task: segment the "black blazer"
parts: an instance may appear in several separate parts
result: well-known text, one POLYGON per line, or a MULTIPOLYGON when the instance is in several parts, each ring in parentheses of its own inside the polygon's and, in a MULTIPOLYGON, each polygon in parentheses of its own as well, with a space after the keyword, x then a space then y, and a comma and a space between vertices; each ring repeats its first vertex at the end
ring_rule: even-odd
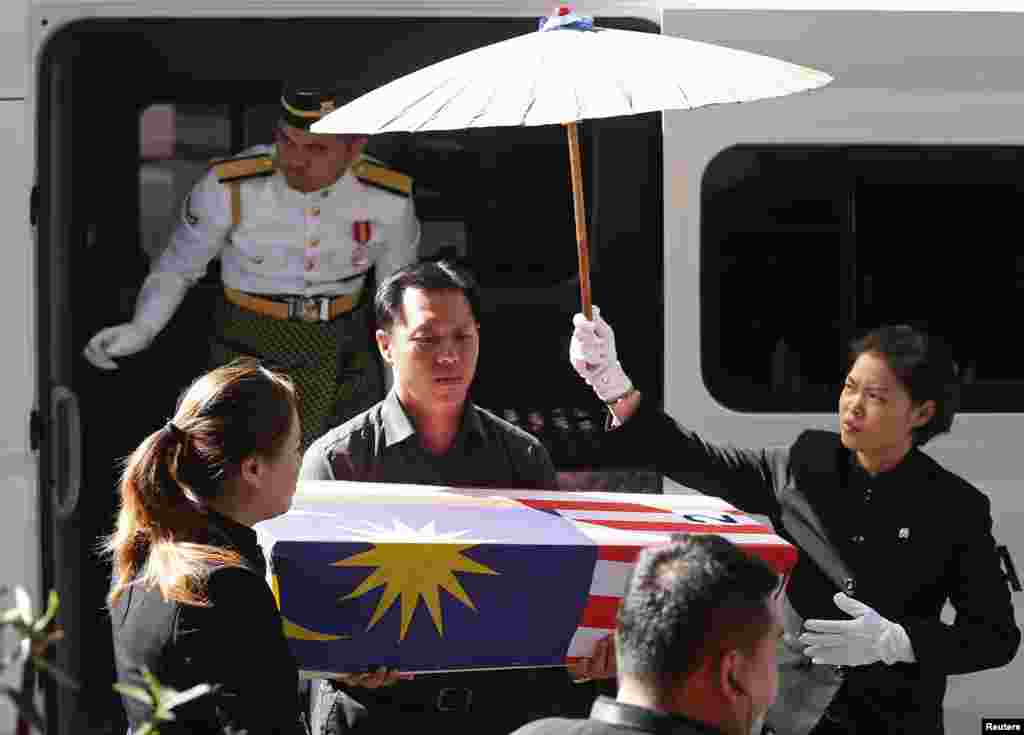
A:
MULTIPOLYGON (((852 595, 907 630, 917 663, 849 668, 845 683, 847 699, 858 703, 863 721, 872 723, 872 733, 942 732, 942 708, 947 676, 1003 666, 1014 658, 1021 637, 993 538, 989 498, 964 480, 947 470, 916 448, 896 468, 872 478, 862 471, 834 432, 806 431, 788 449, 744 450, 708 443, 655 408, 643 405, 627 423, 605 435, 603 449, 610 462, 648 463, 683 485, 730 501, 743 511, 769 516, 778 534, 801 547, 787 532, 782 518, 794 508, 807 507, 818 517, 827 538, 852 574, 852 595), (952 625, 939 620, 947 599, 957 612, 952 625)), ((842 619, 846 617, 832 602, 838 587, 802 552, 787 589, 790 601, 802 618, 842 619)))
MULTIPOLYGON (((110 610, 119 682, 144 687, 140 669, 146 665, 164 685, 183 690, 200 683, 219 685, 218 691, 175 709, 176 721, 159 726, 162 733, 222 733, 225 726, 256 734, 293 735, 305 732, 300 716, 297 667, 286 641, 276 603, 265 578, 265 562, 253 530, 217 514, 210 513, 210 542, 237 550, 251 568, 220 568, 210 575, 208 589, 211 607, 200 607, 165 601, 158 588, 129 587, 110 610)), ((135 700, 122 697, 131 726, 135 729, 150 715, 149 707, 135 700)))

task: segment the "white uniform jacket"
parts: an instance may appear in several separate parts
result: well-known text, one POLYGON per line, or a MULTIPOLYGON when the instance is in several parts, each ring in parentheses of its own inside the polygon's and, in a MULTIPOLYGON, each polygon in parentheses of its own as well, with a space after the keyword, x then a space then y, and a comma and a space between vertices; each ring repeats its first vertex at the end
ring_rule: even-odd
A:
MULTIPOLYGON (((316 192, 304 193, 291 189, 280 172, 242 179, 240 183, 240 224, 233 227, 230 187, 212 169, 198 182, 183 203, 181 217, 164 252, 154 261, 150 277, 180 277, 191 286, 203 276, 211 259, 220 256, 224 285, 247 293, 310 296, 354 293, 365 279, 357 277, 376 264, 378 280, 415 260, 421 231, 411 197, 364 182, 350 170, 335 183, 316 192)), ((257 146, 242 153, 239 157, 273 155, 274 146, 257 146)))

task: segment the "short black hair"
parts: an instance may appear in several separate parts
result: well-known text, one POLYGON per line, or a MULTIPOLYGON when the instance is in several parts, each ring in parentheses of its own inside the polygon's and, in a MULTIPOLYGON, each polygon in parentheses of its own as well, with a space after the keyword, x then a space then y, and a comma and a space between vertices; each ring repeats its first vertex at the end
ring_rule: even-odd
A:
POLYGON ((730 650, 741 649, 748 652, 771 631, 774 619, 768 601, 779 588, 779 577, 765 561, 744 551, 726 539, 715 535, 676 535, 670 544, 646 548, 641 552, 631 573, 618 614, 616 636, 619 673, 666 687, 696 671, 704 659, 719 658, 730 650))
POLYGON ((389 331, 394 322, 402 319, 402 303, 405 290, 409 288, 416 288, 427 291, 448 290, 459 290, 463 292, 470 306, 474 319, 480 323, 480 299, 478 286, 469 271, 462 267, 445 260, 419 262, 400 269, 384 280, 377 290, 374 303, 377 328, 389 331))
POLYGON ((850 366, 864 353, 876 354, 883 358, 905 388, 914 404, 919 405, 929 400, 935 401, 935 414, 926 424, 913 430, 913 441, 915 446, 923 445, 933 437, 950 431, 960 400, 960 381, 950 346, 943 340, 905 325, 879 327, 853 342, 850 351, 850 366))

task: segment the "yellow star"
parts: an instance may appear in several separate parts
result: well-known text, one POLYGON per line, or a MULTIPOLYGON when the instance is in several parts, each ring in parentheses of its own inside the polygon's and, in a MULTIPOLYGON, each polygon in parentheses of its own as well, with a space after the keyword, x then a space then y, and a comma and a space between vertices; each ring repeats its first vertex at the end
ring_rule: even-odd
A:
POLYGON ((454 543, 455 539, 466 532, 436 534, 432 522, 418 532, 396 521, 394 529, 372 528, 376 540, 381 541, 380 533, 404 539, 400 542, 375 544, 373 549, 333 563, 332 566, 362 567, 371 566, 378 568, 354 590, 342 599, 357 598, 380 586, 385 588, 367 628, 372 628, 388 610, 397 598, 401 595, 401 613, 400 640, 404 640, 416 608, 421 597, 426 604, 438 633, 444 636, 439 590, 443 588, 465 605, 475 611, 476 607, 454 574, 458 572, 496 575, 498 572, 463 555, 464 551, 480 543, 454 543), (408 542, 410 536, 436 542, 408 542))

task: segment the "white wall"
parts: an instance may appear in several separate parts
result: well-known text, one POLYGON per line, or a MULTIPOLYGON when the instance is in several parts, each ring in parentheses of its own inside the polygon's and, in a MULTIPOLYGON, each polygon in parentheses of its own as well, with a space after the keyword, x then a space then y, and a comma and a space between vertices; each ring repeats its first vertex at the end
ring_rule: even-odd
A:
MULTIPOLYGON (((28 217, 29 213, 31 147, 26 125, 26 104, 22 101, 0 101, 0 156, 6 175, 0 178, 0 221, 2 229, 3 266, 0 270, 0 334, 3 338, 0 364, 0 475, 0 584, 24 584, 38 601, 39 546, 35 458, 29 451, 28 420, 35 391, 34 379, 33 254, 28 217)), ((0 733, 13 730, 13 714, 5 699, 0 705, 0 733)), ((0 73, 6 73, 5 67, 0 64, 0 73)), ((14 679, 4 681, 16 686, 14 679)))
POLYGON ((0 4, 0 99, 20 98, 24 96, 26 80, 27 42, 26 26, 29 0, 3 0, 0 4))

